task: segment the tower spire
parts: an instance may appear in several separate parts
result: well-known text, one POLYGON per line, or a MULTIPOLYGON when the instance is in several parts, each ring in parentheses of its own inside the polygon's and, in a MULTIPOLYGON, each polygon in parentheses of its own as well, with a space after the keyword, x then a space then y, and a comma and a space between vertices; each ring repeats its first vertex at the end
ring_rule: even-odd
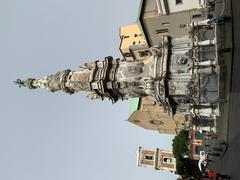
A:
POLYGON ((14 85, 15 83, 18 87, 19 85, 19 88, 24 87, 31 89, 34 89, 38 87, 33 86, 33 81, 35 81, 35 79, 29 78, 25 80, 17 79, 18 80, 14 81, 14 85))

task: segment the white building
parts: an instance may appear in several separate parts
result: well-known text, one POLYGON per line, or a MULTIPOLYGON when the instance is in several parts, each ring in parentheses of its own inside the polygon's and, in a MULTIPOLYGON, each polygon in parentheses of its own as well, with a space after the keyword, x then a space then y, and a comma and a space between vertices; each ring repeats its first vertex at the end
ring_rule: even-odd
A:
POLYGON ((157 8, 159 14, 168 14, 183 11, 192 9, 196 9, 205 8, 206 6, 206 0, 156 0, 157 8))

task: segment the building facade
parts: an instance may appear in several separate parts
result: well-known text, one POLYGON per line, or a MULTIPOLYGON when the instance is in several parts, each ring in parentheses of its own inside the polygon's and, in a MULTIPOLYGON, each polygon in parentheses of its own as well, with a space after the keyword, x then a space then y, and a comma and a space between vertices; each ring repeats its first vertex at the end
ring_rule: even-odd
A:
MULTIPOLYGON (((190 0, 192 1, 184 0, 155 0, 157 11, 160 14, 170 14, 178 12, 190 10, 195 9, 201 9, 206 7, 206 0, 190 0)), ((153 3, 155 2, 153 1, 152 1, 153 3)))
POLYGON ((167 35, 176 38, 180 38, 184 36, 189 36, 189 28, 184 25, 190 24, 194 21, 200 21, 207 18, 208 14, 208 10, 206 7, 206 0, 190 0, 192 1, 186 0, 142 0, 140 6, 138 19, 138 23, 141 28, 140 28, 143 32, 147 41, 148 45, 151 46, 158 45, 162 36, 167 35))
POLYGON ((191 151, 192 159, 196 160, 200 160, 200 153, 205 151, 204 140, 205 135, 203 131, 193 131, 195 130, 191 131, 191 151))
POLYGON ((138 25, 139 24, 133 24, 129 25, 120 27, 120 33, 119 31, 121 41, 120 44, 120 51, 126 61, 143 60, 147 60, 151 55, 149 49, 149 47, 144 36, 141 31, 138 25))
POLYGON ((132 99, 132 103, 131 114, 129 118, 128 119, 129 122, 133 123, 133 124, 148 130, 154 130, 164 134, 176 134, 183 129, 188 130, 191 123, 191 120, 186 119, 184 115, 185 114, 177 113, 173 116, 168 115, 162 106, 157 106, 155 101, 153 97, 149 96, 145 97, 132 99))

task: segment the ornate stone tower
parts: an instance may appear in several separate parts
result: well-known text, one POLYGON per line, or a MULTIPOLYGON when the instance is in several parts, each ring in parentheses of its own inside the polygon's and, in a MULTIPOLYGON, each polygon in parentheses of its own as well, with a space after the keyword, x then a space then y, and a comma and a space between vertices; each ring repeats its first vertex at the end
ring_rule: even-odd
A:
POLYGON ((176 170, 176 160, 174 157, 172 152, 158 149, 152 149, 139 147, 137 154, 137 164, 138 166, 155 168, 157 170, 167 170, 173 172, 177 171, 176 170))
POLYGON ((218 70, 220 68, 218 64, 216 50, 214 29, 205 22, 196 24, 189 25, 190 31, 190 36, 179 38, 173 38, 169 36, 162 36, 158 45, 150 47, 147 60, 140 60, 127 61, 123 59, 114 59, 110 56, 101 61, 97 61, 80 66, 80 70, 75 71, 67 70, 39 79, 28 79, 24 81, 17 79, 16 84, 27 87, 31 89, 41 88, 45 88, 53 92, 60 90, 70 94, 76 93, 82 91, 87 91, 89 99, 109 99, 114 103, 120 99, 124 100, 129 98, 150 96, 154 98, 154 104, 162 106, 164 112, 171 116, 175 115, 178 112, 184 114, 187 119, 193 119, 196 121, 213 121, 217 119, 219 115, 219 92, 220 86, 218 70))

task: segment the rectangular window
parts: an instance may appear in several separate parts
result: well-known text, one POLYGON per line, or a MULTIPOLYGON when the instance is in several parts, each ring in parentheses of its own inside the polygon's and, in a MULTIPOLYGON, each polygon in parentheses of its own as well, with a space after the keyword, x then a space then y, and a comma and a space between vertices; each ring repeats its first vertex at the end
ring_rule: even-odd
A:
POLYGON ((162 25, 169 25, 169 22, 163 22, 162 25))
POLYGON ((196 132, 195 133, 195 138, 198 139, 204 139, 204 133, 202 133, 198 131, 196 132))
POLYGON ((150 54, 149 50, 144 50, 146 51, 140 51, 138 52, 140 57, 149 56, 150 54))
POLYGON ((195 152, 196 154, 200 154, 201 151, 204 151, 204 147, 202 146, 196 146, 195 148, 195 152))
POLYGON ((197 18, 201 18, 203 16, 200 14, 196 14, 192 16, 193 19, 197 18))
POLYGON ((132 54, 129 52, 125 53, 122 55, 125 57, 132 57, 132 54))
POLYGON ((176 5, 182 4, 183 3, 182 0, 176 0, 176 5))
POLYGON ((170 164, 174 163, 173 159, 171 158, 163 158, 163 162, 166 163, 170 164))
POLYGON ((154 33, 159 34, 164 34, 169 33, 168 29, 159 29, 161 30, 156 30, 156 32, 154 33))
POLYGON ((146 155, 145 158, 145 160, 153 160, 153 156, 149 155, 146 155))

